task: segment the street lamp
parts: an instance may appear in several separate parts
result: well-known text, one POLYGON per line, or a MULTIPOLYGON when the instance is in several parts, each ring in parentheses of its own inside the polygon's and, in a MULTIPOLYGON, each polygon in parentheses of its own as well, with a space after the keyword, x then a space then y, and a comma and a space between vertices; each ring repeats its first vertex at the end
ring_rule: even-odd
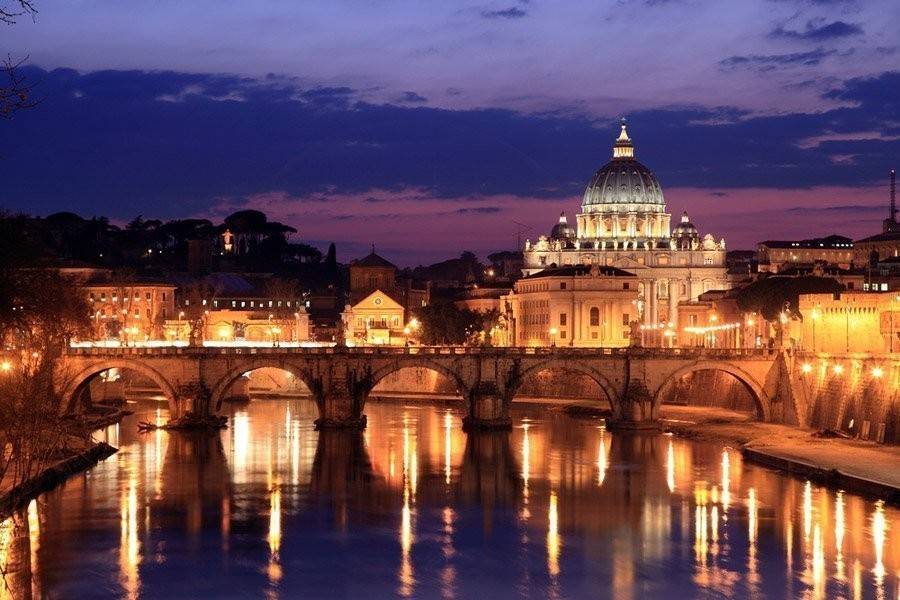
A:
POLYGON ((555 347, 556 345, 556 335, 558 334, 558 330, 556 327, 552 327, 549 329, 549 333, 551 338, 551 347, 555 347))

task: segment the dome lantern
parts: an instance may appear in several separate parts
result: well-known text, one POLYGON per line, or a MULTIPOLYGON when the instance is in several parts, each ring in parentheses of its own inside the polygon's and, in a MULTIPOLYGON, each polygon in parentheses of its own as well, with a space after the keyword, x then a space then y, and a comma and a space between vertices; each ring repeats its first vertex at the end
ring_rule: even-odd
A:
POLYGON ((623 117, 621 120, 621 130, 613 148, 613 159, 634 159, 634 149, 633 144, 627 132, 626 125, 626 121, 623 117))
POLYGON ((644 165, 634 158, 634 146, 623 119, 620 132, 613 146, 613 158, 596 171, 585 191, 582 202, 582 213, 617 211, 628 211, 660 213, 665 211, 665 201, 661 187, 655 175, 644 165))

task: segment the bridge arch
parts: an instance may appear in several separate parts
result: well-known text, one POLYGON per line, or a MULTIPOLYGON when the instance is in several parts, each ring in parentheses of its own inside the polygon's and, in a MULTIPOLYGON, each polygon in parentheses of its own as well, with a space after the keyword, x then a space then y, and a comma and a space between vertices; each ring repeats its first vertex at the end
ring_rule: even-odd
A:
POLYGON ((392 361, 388 363, 377 366, 371 373, 371 385, 368 391, 370 392, 381 382, 387 377, 404 369, 426 369, 437 373, 445 377, 455 385, 457 393, 462 397, 465 398, 468 391, 468 386, 459 372, 437 361, 430 360, 424 357, 421 358, 417 357, 412 359, 392 361))
POLYGON ((158 385, 167 400, 171 415, 177 415, 178 411, 177 400, 177 392, 171 382, 162 374, 142 361, 123 359, 111 359, 93 363, 66 380, 61 390, 61 413, 70 415, 76 411, 78 400, 86 386, 90 384, 91 380, 101 373, 110 369, 130 370, 145 376, 158 385))
POLYGON ((238 379, 246 373, 265 368, 279 369, 289 373, 304 383, 310 391, 314 389, 310 373, 303 366, 275 358, 259 357, 246 362, 240 361, 220 376, 214 385, 210 388, 212 410, 218 413, 221 409, 226 393, 238 379))
POLYGON ((584 375, 593 381, 599 386, 609 403, 611 409, 614 409, 620 398, 620 393, 614 383, 605 375, 586 361, 578 360, 567 360, 555 358, 527 363, 521 371, 519 380, 513 389, 507 390, 507 394, 511 402, 514 396, 529 375, 535 375, 545 370, 552 370, 567 371, 584 375))
POLYGON ((756 416, 762 421, 771 421, 771 415, 769 398, 763 387, 754 376, 741 367, 724 361, 700 360, 679 368, 666 378, 653 395, 652 415, 658 415, 662 403, 673 391, 678 381, 687 374, 703 371, 718 371, 727 373, 734 377, 747 391, 752 399, 756 410, 756 416))

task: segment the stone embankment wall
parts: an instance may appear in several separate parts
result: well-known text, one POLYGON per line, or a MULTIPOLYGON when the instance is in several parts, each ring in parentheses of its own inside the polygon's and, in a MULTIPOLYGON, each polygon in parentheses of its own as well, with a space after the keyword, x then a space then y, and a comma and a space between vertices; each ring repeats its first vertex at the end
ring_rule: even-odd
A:
POLYGON ((900 444, 900 399, 897 394, 900 387, 900 362, 884 356, 830 357, 821 355, 817 356, 798 357, 794 362, 791 379, 798 410, 805 411, 807 424, 812 428, 835 430, 855 438, 890 444, 900 444))

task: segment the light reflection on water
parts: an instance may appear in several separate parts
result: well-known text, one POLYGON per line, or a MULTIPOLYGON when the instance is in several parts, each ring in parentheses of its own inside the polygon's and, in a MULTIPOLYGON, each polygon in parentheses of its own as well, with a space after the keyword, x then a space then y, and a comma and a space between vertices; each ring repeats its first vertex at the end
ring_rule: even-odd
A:
POLYGON ((216 437, 155 432, 139 436, 134 429, 138 420, 164 421, 166 411, 154 405, 101 435, 118 440, 123 450, 88 473, 74 478, 0 525, 0 564, 6 572, 0 597, 107 598, 395 596, 404 597, 719 597, 898 598, 900 514, 895 508, 744 464, 738 451, 663 435, 630 435, 607 431, 590 420, 574 420, 556 411, 516 409, 511 433, 465 435, 457 409, 425 404, 368 404, 369 427, 364 434, 313 431, 314 404, 302 400, 265 400, 234 409, 229 428, 216 437))

